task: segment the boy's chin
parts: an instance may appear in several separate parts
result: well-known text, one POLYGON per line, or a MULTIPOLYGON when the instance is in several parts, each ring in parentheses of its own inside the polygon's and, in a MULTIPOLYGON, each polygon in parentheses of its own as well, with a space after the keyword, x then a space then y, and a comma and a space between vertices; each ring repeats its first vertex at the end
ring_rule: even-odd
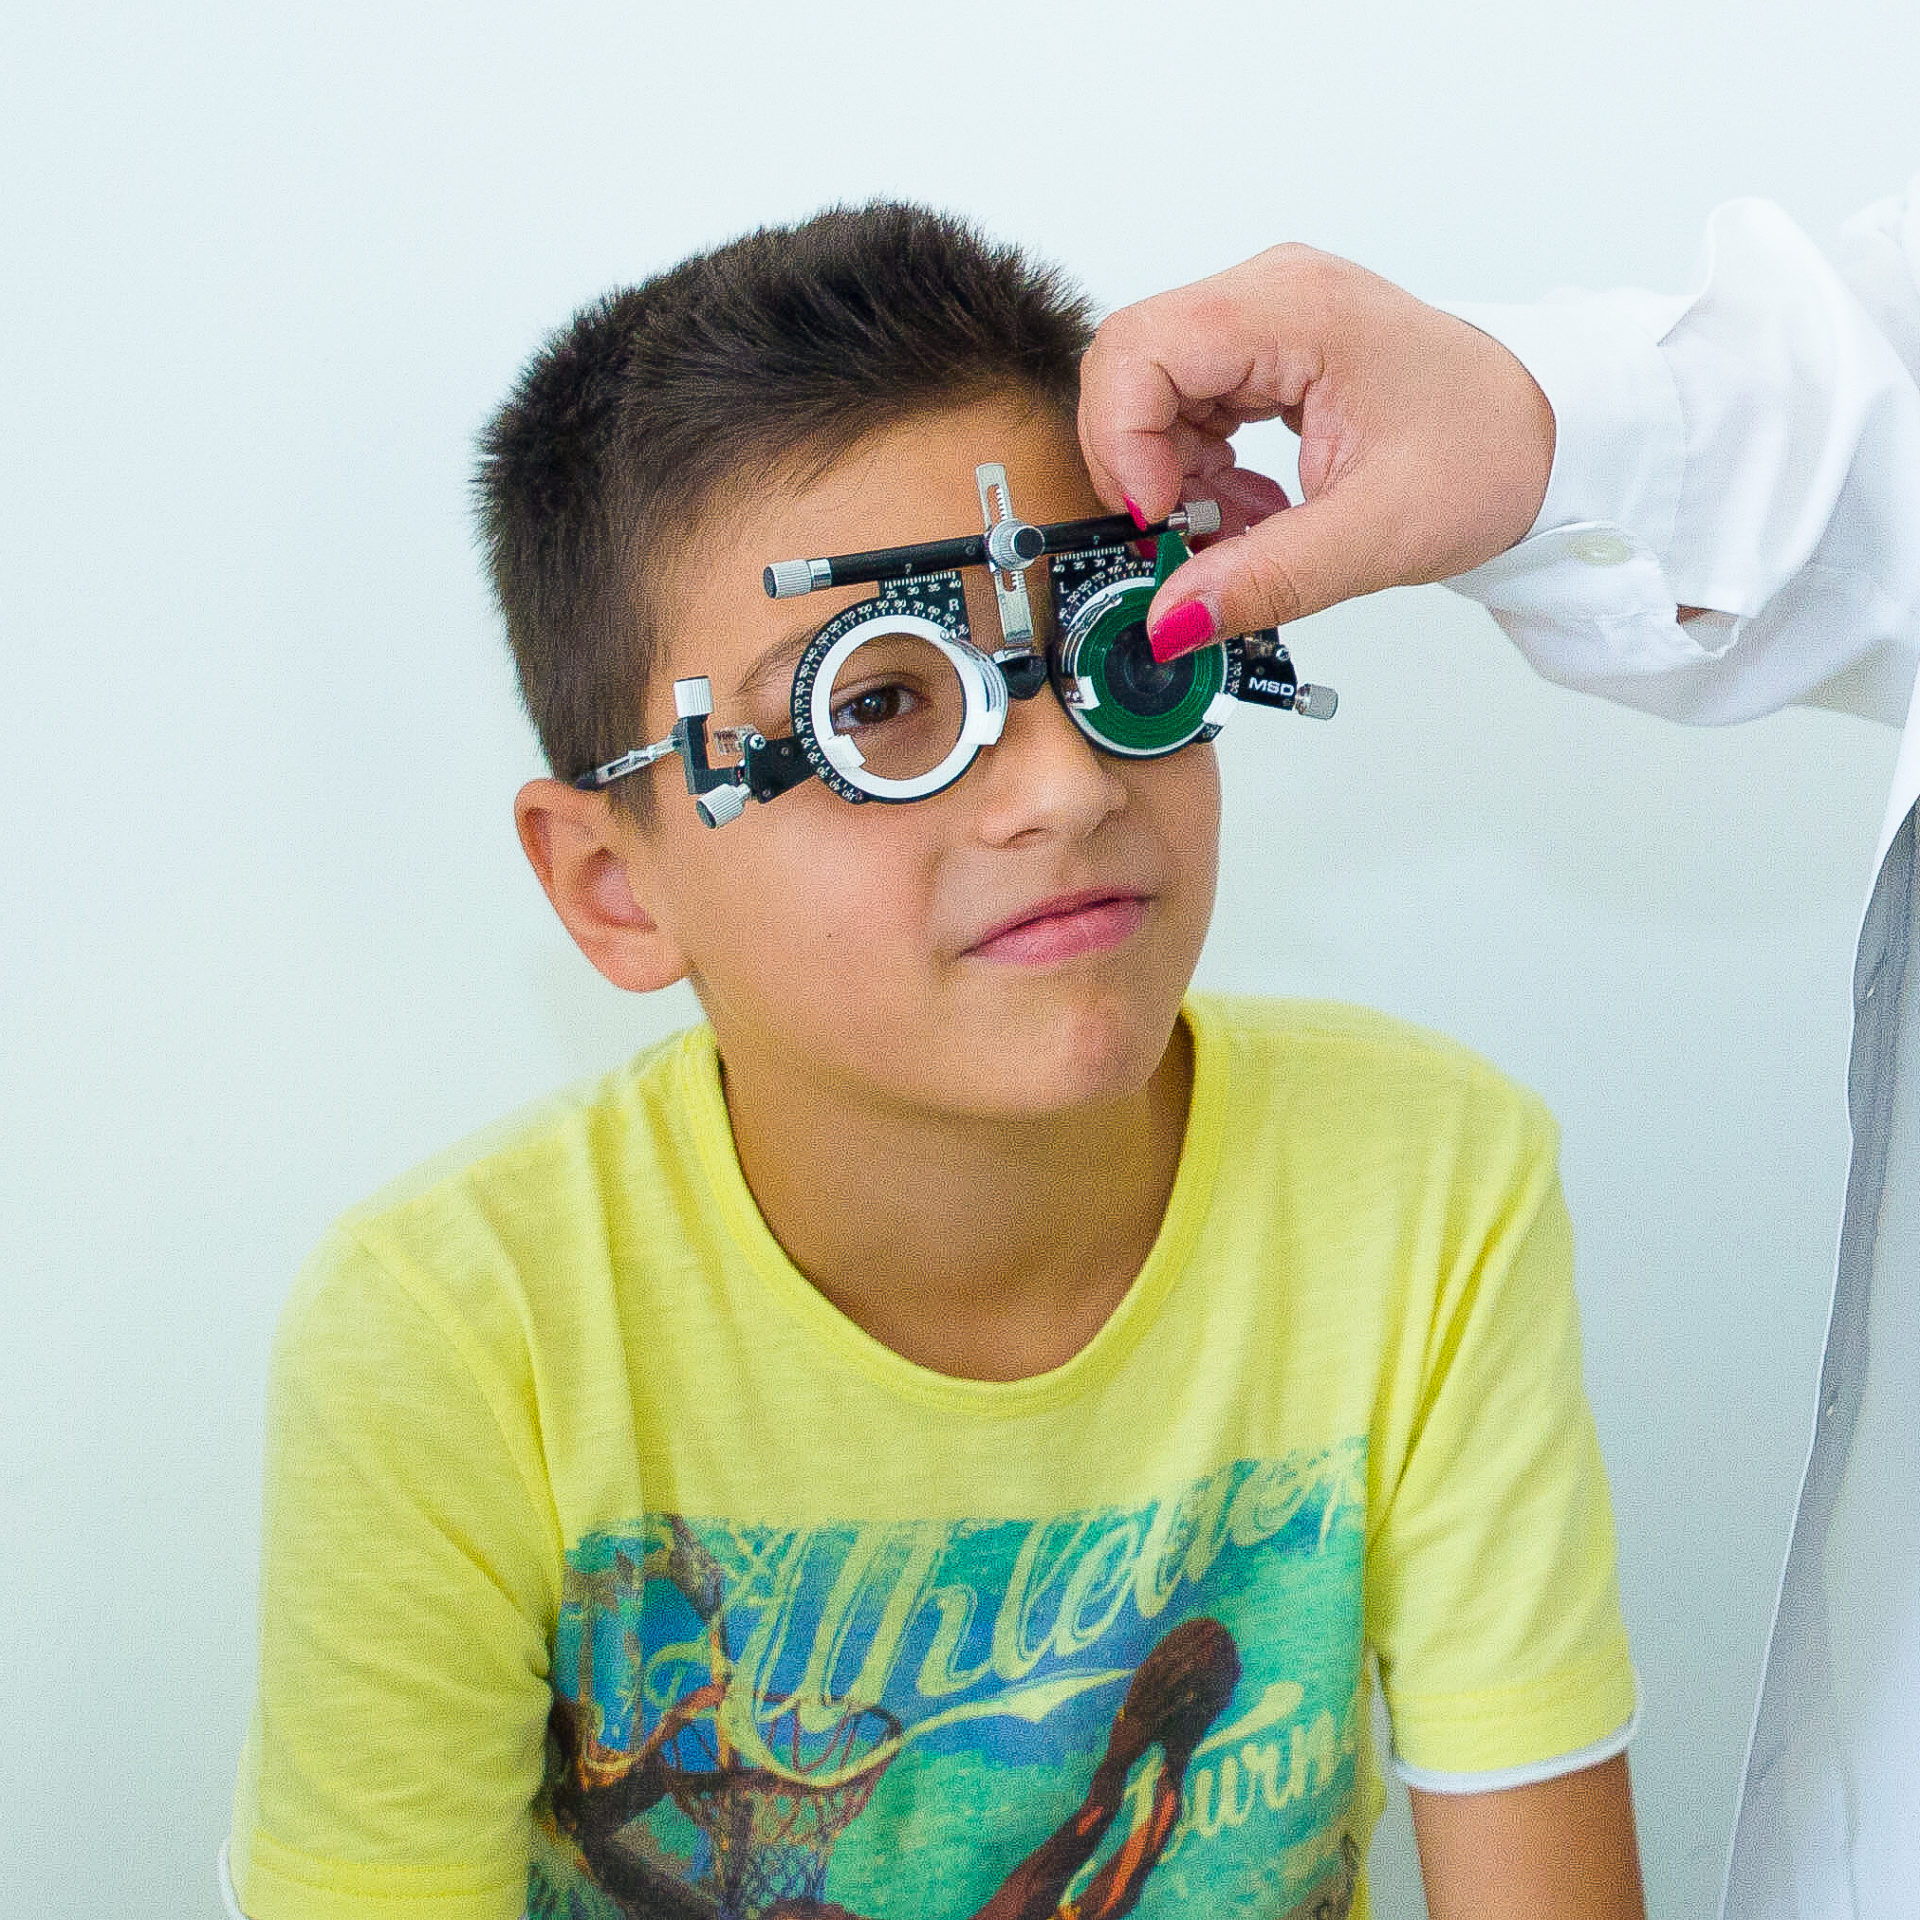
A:
POLYGON ((1080 1009, 1006 1034, 994 1045, 953 1063, 957 1105, 1010 1118, 1041 1119, 1068 1115, 1075 1110, 1123 1101, 1139 1095, 1165 1063, 1177 1028, 1178 1004, 1151 1015, 1111 1007, 1080 1009))

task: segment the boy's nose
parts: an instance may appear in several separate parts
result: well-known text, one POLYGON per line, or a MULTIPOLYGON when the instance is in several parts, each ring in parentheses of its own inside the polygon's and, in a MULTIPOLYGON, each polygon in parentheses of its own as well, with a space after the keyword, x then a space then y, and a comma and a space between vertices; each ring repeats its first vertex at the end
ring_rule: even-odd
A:
POLYGON ((1030 699, 1011 701, 1001 739, 969 774, 982 837, 995 844, 1007 844, 1037 832, 1070 839, 1086 836, 1127 803, 1128 791, 1117 763, 1091 746, 1049 688, 1030 699))

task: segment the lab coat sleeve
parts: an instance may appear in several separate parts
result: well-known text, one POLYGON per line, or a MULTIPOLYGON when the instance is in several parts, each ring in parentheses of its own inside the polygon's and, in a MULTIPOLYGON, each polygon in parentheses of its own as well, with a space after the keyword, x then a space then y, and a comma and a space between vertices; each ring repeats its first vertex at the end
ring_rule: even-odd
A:
POLYGON ((1546 497, 1530 534, 1506 553, 1446 584, 1482 603, 1544 677, 1677 720, 1711 725, 1743 720, 1796 702, 1832 706, 1897 724, 1906 716, 1920 641, 1920 175, 1905 194, 1876 203, 1847 224, 1831 261, 1776 206, 1755 199, 1728 203, 1710 218, 1700 290, 1674 299, 1633 291, 1560 293, 1534 306, 1455 306, 1451 310, 1509 346, 1539 382, 1556 415, 1556 449, 1546 497), (1681 621, 1679 606, 1709 610, 1681 621))

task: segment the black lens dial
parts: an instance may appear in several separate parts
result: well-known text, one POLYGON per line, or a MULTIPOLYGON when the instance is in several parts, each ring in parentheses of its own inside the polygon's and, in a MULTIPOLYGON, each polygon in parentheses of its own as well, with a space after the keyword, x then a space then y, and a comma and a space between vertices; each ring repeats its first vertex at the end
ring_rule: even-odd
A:
POLYGON ((1143 621, 1136 620, 1128 624, 1111 644, 1104 661, 1106 683, 1117 702, 1129 713, 1140 718, 1158 717, 1179 708, 1193 682, 1194 666, 1190 655, 1162 665, 1154 659, 1143 621))

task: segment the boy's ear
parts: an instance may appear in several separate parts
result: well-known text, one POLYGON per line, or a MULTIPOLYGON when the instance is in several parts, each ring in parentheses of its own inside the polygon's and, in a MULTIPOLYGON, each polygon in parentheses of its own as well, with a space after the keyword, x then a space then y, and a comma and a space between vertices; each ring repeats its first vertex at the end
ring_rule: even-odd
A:
POLYGON ((674 940, 648 907, 656 870, 646 841, 616 809, 604 793, 586 792, 551 777, 530 781, 516 796, 514 812, 521 845, 553 907, 581 951, 604 977, 623 989, 646 993, 685 978, 690 968, 674 940))

